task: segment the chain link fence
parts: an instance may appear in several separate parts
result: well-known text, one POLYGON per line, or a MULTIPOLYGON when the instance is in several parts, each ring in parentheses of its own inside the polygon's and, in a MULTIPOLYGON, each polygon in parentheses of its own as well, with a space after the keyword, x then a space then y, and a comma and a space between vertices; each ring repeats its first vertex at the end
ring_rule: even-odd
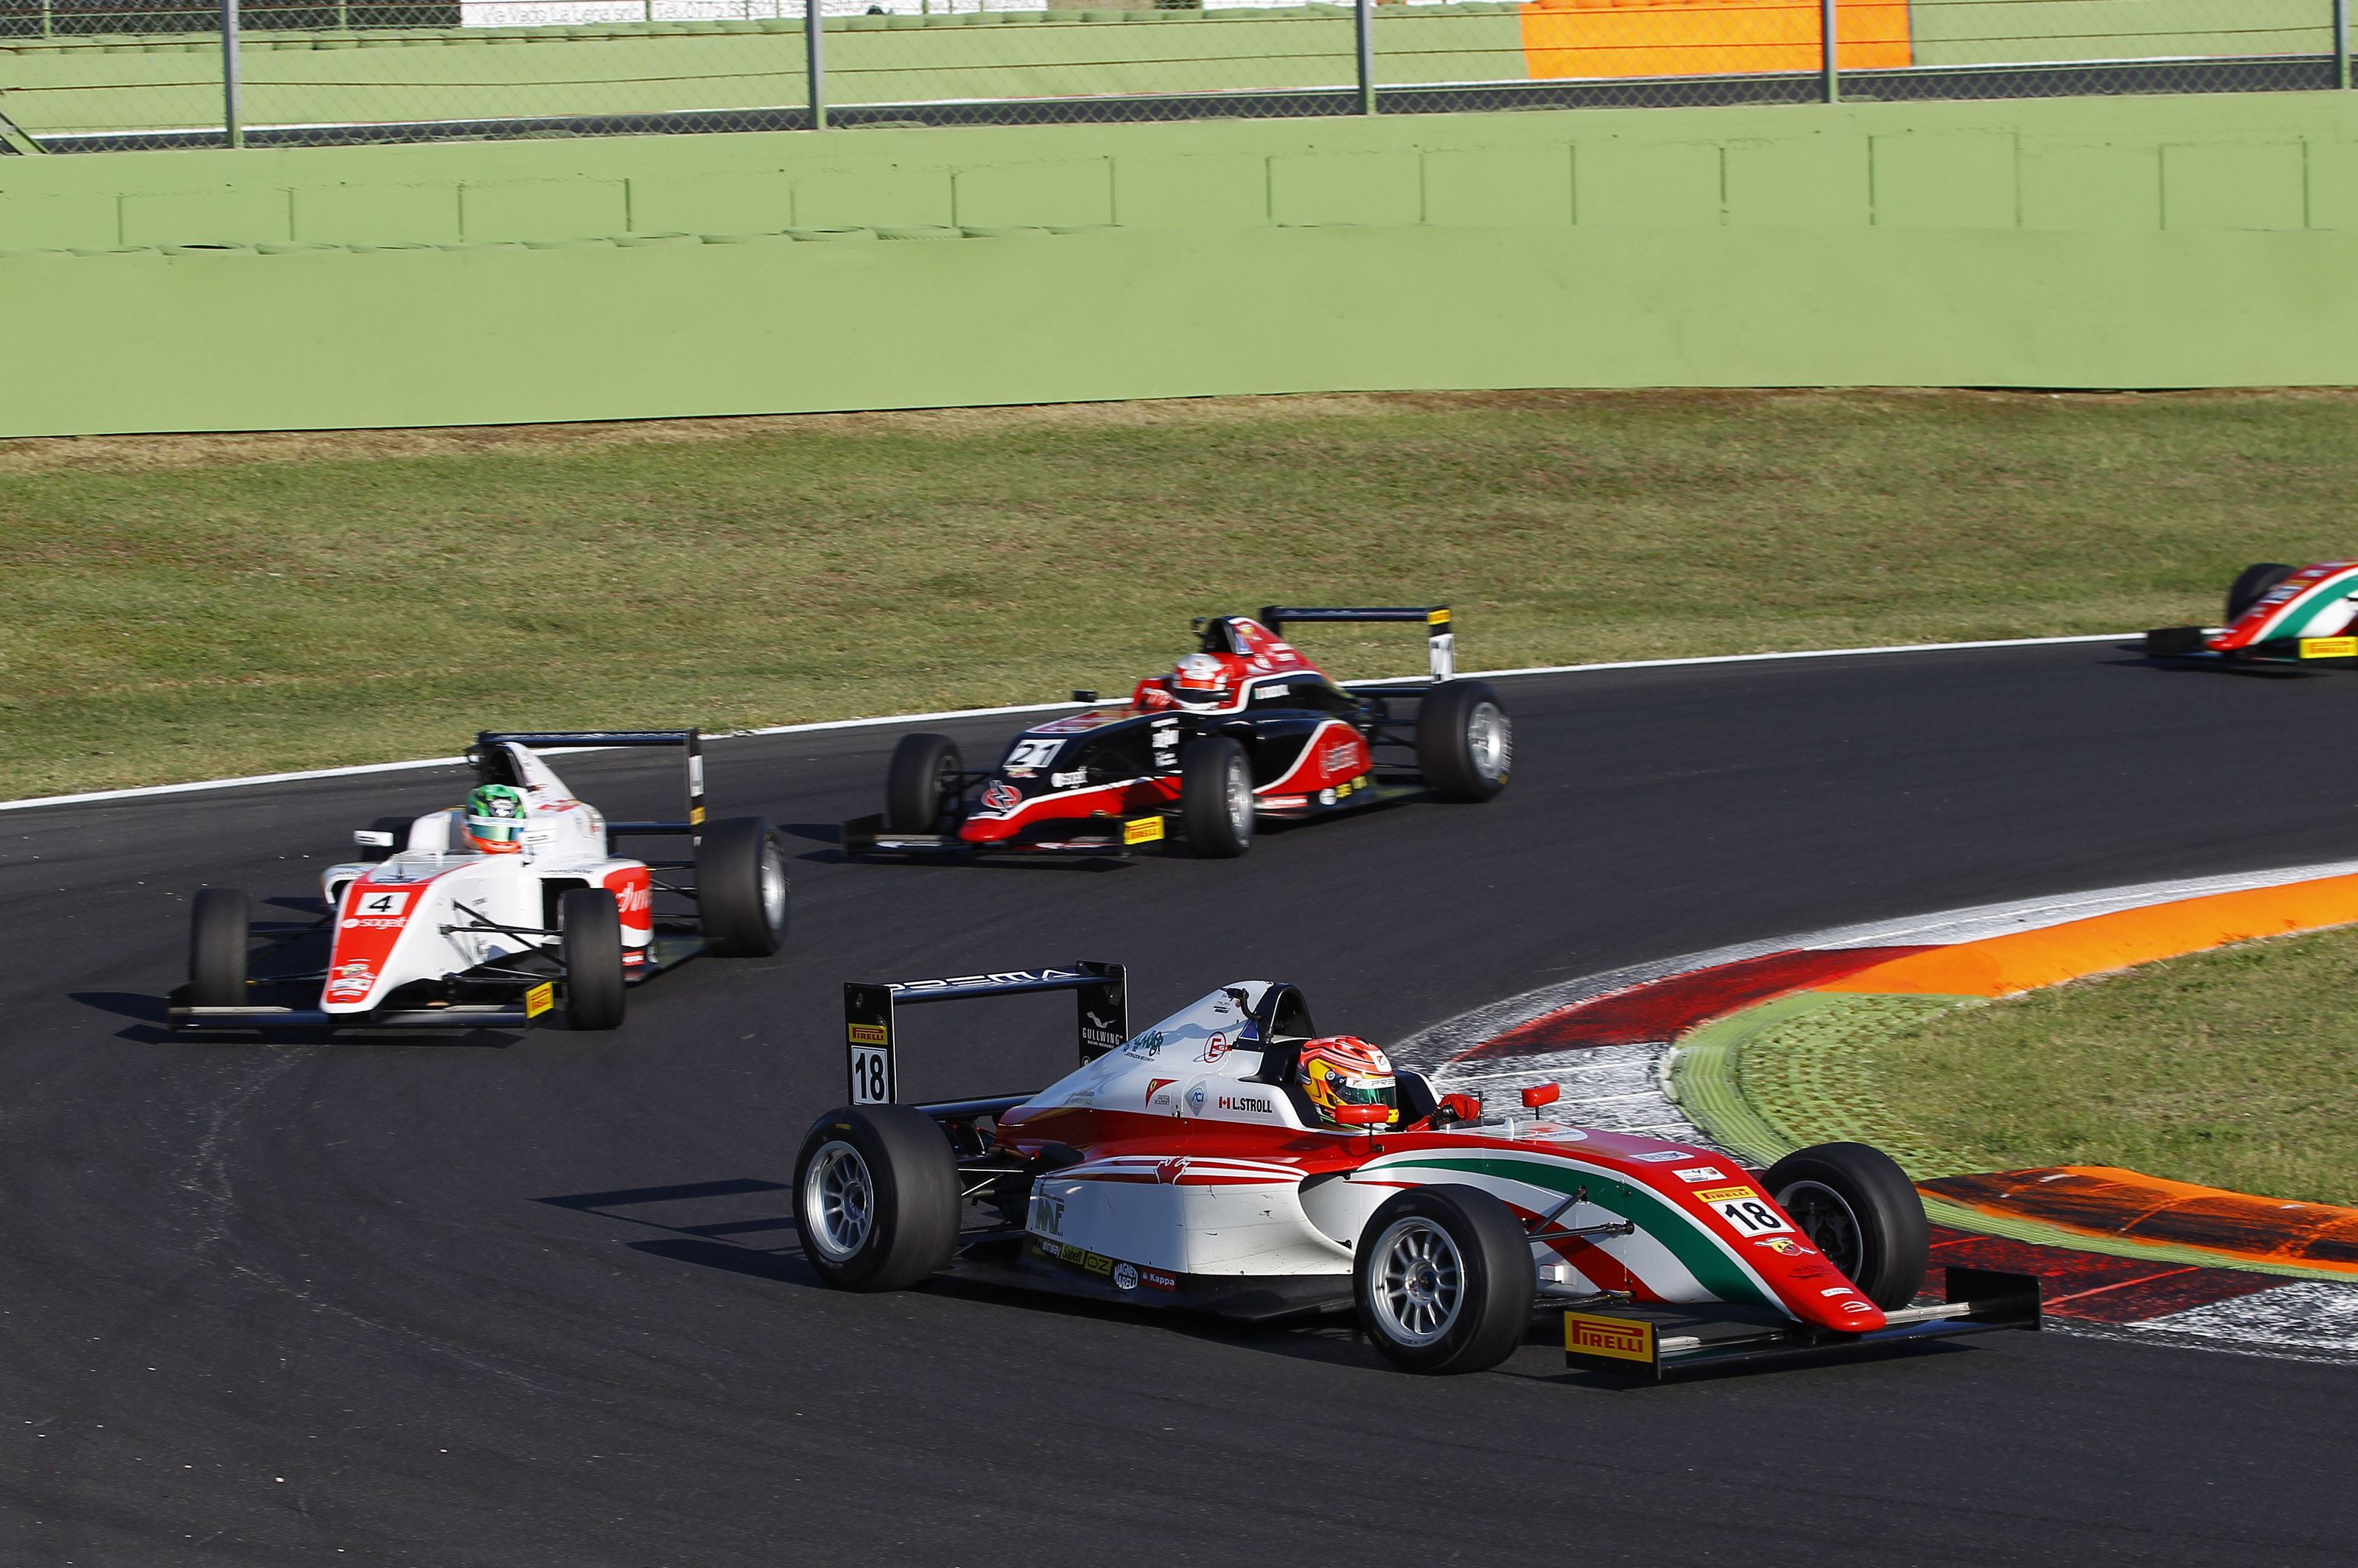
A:
POLYGON ((272 145, 900 124, 1016 124, 1620 105, 1646 106, 2348 87, 2350 0, 1435 0, 1288 5, 1265 0, 1144 0, 1079 6, 1064 0, 0 0, 0 148, 20 153, 133 146, 272 145))

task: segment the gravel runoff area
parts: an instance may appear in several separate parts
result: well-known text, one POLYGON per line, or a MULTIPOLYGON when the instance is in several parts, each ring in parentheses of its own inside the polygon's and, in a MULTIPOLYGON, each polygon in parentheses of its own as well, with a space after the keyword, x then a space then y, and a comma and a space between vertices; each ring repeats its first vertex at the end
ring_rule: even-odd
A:
MULTIPOLYGON (((700 725, 711 729, 1057 697, 1076 685, 1116 689, 1183 648, 1187 617, 1275 601, 1449 601, 1460 609, 1463 660, 1478 666, 2112 631, 2213 615, 2222 587, 2248 558, 2317 559, 2349 549, 2345 499, 2358 479, 2358 397, 2330 393, 2125 395, 1809 391, 1773 393, 1506 393, 1310 396, 527 428, 0 441, 0 508, 12 552, 0 596, 0 795, 13 796, 449 753, 480 726, 700 725)), ((1419 654, 1397 635, 1337 632, 1309 641, 1346 676, 1409 673, 1419 654)))

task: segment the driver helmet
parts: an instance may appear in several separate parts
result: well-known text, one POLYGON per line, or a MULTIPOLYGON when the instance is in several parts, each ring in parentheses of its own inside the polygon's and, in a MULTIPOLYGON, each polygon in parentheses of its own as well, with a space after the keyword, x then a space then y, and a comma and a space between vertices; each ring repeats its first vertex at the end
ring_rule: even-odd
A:
POLYGON ((1381 1105, 1390 1109, 1390 1121, 1399 1120, 1397 1085, 1392 1065, 1382 1050, 1357 1037, 1345 1035, 1312 1039, 1302 1045, 1296 1070, 1296 1080, 1325 1124, 1339 1125, 1333 1112, 1340 1105, 1381 1105))
POLYGON ((1242 673, 1243 661, 1234 655, 1195 653, 1180 660, 1167 684, 1171 693, 1179 702, 1192 706, 1218 704, 1228 700, 1242 673))
POLYGON ((475 789, 469 796, 464 812, 465 834, 471 847, 484 853, 517 853, 526 815, 526 802, 522 791, 506 784, 485 784, 475 789))

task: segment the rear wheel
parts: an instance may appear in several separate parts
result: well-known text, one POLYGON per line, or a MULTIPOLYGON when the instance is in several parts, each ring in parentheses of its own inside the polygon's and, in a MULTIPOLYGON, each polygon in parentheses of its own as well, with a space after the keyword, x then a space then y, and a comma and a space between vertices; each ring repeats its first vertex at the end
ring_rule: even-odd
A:
POLYGON ((1887 1154, 1863 1143, 1835 1142, 1797 1151, 1776 1162, 1764 1176, 1770 1195, 1827 1259, 1879 1307, 1888 1310, 1907 1306, 1922 1281, 1929 1263, 1929 1226, 1920 1198, 1907 1174, 1887 1154))
POLYGON ((238 889, 207 888, 196 892, 192 904, 189 1000, 194 1006, 238 1006, 246 1000, 250 936, 250 914, 247 895, 238 889))
POLYGON ((708 827, 696 850, 698 906, 703 931, 723 956, 769 957, 781 948, 788 930, 788 884, 784 855, 772 836, 772 824, 762 817, 723 819, 708 827))
POLYGON ((1360 1325, 1380 1353, 1402 1370, 1425 1374, 1450 1374, 1487 1369, 1505 1360, 1520 1346, 1531 1317, 1537 1289, 1536 1272, 1527 1232, 1503 1202, 1477 1188, 1449 1184, 1402 1190, 1378 1207, 1355 1249, 1354 1288, 1360 1325))
POLYGON ((915 732, 900 738, 888 767, 885 812, 887 829, 902 833, 924 833, 936 830, 946 805, 956 796, 957 776, 963 767, 959 749, 948 736, 930 732, 915 732))
POLYGON ((1250 847, 1254 830, 1254 799, 1249 768, 1243 746, 1232 737, 1216 736, 1191 741, 1181 756, 1181 813, 1187 843, 1195 855, 1207 858, 1236 858, 1250 847))
POLYGON ((619 906, 614 894, 606 889, 580 888, 566 891, 559 902, 560 952, 564 973, 565 1006, 568 1026, 576 1031, 606 1031, 620 1027, 625 1013, 625 989, 619 906))
POLYGON ((1495 691, 1484 682, 1454 680, 1433 687, 1421 698, 1416 721, 1416 746, 1423 781, 1444 801, 1476 803, 1493 798, 1507 785, 1512 761, 1511 723, 1495 691))
POLYGON ((2227 593, 2225 602, 2225 624, 2231 625, 2239 619, 2269 590, 2292 575, 2295 568, 2280 563, 2255 563, 2245 568, 2234 581, 2227 593))
POLYGON ((879 1292, 909 1288, 949 1265, 956 1245, 962 1203, 957 1160, 938 1124, 907 1106, 877 1105, 832 1110, 812 1125, 798 1153, 794 1178, 795 1217, 806 1258, 824 1283, 847 1291, 879 1292))

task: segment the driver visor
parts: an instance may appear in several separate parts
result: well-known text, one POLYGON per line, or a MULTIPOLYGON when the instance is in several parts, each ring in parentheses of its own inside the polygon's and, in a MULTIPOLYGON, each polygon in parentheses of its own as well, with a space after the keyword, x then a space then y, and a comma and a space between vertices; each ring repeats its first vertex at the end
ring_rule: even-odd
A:
POLYGON ((520 817, 497 817, 470 815, 466 819, 469 831, 475 838, 485 842, 503 843, 516 842, 524 823, 520 817))

